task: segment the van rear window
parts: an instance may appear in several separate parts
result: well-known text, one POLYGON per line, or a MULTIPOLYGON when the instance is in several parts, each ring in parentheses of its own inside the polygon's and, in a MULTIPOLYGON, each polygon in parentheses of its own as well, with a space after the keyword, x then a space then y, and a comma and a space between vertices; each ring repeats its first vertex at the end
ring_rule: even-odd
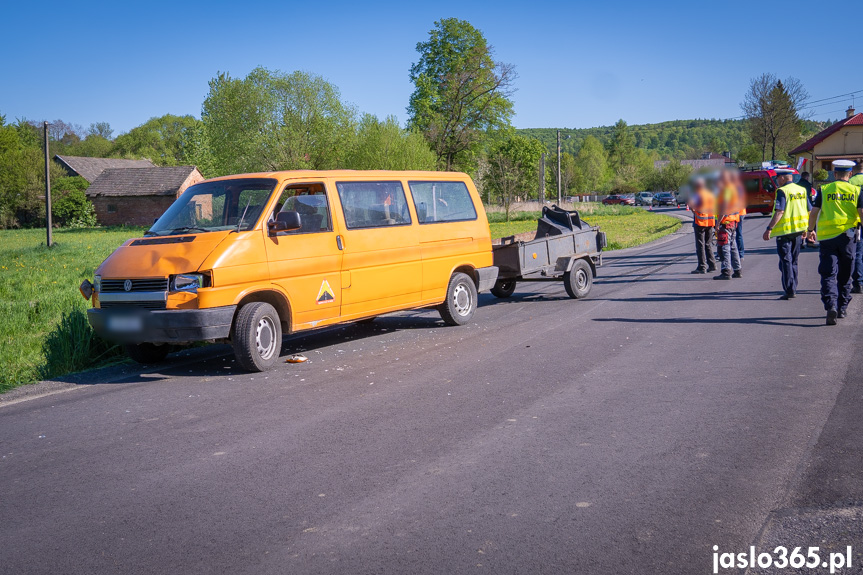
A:
POLYGON ((422 224, 477 220, 477 213, 469 192, 464 182, 456 181, 410 181, 409 185, 417 212, 418 221, 422 224))
POLYGON ((337 182, 336 185, 345 216, 346 224, 348 229, 356 229, 404 225, 411 224, 411 218, 402 184, 397 181, 356 181, 354 182, 337 182))

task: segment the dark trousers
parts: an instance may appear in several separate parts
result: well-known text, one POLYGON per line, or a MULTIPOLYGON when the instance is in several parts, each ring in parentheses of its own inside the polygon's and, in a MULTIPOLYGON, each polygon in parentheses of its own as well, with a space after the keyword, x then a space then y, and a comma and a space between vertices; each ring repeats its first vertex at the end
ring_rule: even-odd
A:
POLYGON ((779 268, 781 272, 781 278, 783 289, 787 294, 796 293, 798 282, 798 260, 801 248, 802 238, 802 234, 792 234, 776 237, 777 252, 779 256, 779 268))
POLYGON ((844 233, 834 238, 820 241, 820 261, 818 270, 821 277, 821 297, 825 310, 836 309, 840 311, 846 309, 851 300, 851 291, 852 287, 851 278, 853 271, 857 245, 856 238, 844 233))
POLYGON ((704 227, 696 225, 694 227, 696 249, 696 253, 698 262, 697 269, 705 271, 709 268, 716 269, 716 261, 711 244, 713 239, 714 231, 714 227, 704 227))
POLYGON ((856 249, 855 265, 852 277, 853 283, 860 285, 863 285, 863 241, 858 241, 856 249))
POLYGON ((736 240, 737 250, 739 255, 739 259, 743 260, 744 256, 744 245, 742 227, 744 219, 744 216, 741 216, 740 220, 737 224, 736 231, 736 240))

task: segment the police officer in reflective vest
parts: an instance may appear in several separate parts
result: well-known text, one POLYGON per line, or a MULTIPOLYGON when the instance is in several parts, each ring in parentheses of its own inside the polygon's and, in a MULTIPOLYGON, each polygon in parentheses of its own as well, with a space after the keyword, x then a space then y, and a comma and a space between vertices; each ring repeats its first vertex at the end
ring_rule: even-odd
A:
MULTIPOLYGON (((855 268, 852 277, 853 286, 852 293, 857 294, 863 293, 863 242, 858 239, 858 243, 856 251, 855 264, 855 268)), ((849 183, 863 189, 863 166, 859 162, 852 170, 852 174, 849 183)))
POLYGON ((814 206, 810 214, 808 226, 810 240, 820 242, 820 262, 818 270, 821 277, 821 299, 827 312, 826 321, 827 325, 836 325, 837 319, 845 317, 847 308, 851 300, 851 283, 857 240, 857 225, 863 215, 863 202, 859 189, 848 182, 854 162, 846 160, 837 160, 833 162, 835 181, 823 186, 813 202, 814 206))
POLYGON ((693 225, 695 238, 697 261, 697 268, 690 273, 696 274, 702 274, 716 270, 716 262, 712 247, 712 242, 714 234, 716 203, 715 197, 707 188, 703 179, 697 177, 693 182, 693 193, 689 200, 689 205, 693 214, 693 225))
POLYGON ((795 297, 798 283, 798 260, 804 235, 807 229, 811 205, 806 188, 794 183, 792 173, 777 175, 777 183, 781 186, 776 192, 772 218, 763 235, 765 241, 772 237, 776 239, 777 252, 779 256, 779 266, 784 294, 779 299, 787 300, 795 297))

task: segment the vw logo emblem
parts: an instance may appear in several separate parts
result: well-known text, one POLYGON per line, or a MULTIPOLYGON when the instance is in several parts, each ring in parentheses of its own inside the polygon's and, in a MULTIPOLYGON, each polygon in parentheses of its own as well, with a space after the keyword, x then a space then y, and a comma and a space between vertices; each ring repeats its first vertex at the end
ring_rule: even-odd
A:
POLYGON ((124 288, 127 292, 131 291, 132 287, 132 282, 130 279, 126 279, 124 283, 124 288))

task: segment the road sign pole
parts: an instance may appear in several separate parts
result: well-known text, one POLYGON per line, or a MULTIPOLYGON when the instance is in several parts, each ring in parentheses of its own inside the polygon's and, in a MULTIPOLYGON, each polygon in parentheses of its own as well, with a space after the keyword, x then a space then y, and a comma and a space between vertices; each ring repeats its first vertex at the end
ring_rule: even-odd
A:
POLYGON ((560 206, 562 202, 561 191, 561 151, 560 134, 560 130, 557 130, 557 194, 558 198, 557 201, 557 205, 560 206))

